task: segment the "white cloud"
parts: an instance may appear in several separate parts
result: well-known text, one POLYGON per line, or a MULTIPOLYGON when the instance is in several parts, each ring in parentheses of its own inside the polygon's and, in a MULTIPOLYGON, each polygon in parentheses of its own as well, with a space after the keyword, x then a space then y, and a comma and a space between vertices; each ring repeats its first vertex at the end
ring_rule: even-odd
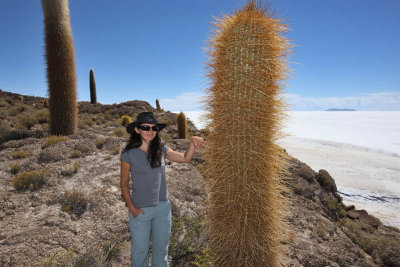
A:
POLYGON ((290 109, 295 110, 325 110, 331 108, 347 108, 359 110, 400 110, 400 92, 379 92, 375 93, 362 93, 358 96, 336 97, 306 97, 294 94, 285 94, 285 98, 287 102, 291 105, 290 109))
POLYGON ((201 110, 203 106, 201 102, 204 97, 204 94, 200 92, 194 91, 190 92, 185 92, 172 98, 168 98, 160 99, 160 106, 165 110, 185 111, 192 110, 190 111, 201 110))

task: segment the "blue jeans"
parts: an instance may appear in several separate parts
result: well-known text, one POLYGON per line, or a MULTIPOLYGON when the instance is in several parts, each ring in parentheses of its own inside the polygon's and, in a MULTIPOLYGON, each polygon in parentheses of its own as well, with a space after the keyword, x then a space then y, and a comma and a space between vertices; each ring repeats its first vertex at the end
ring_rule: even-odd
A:
POLYGON ((150 234, 152 239, 152 267, 161 267, 168 266, 168 248, 171 230, 171 203, 168 201, 162 201, 157 206, 141 208, 145 214, 140 213, 135 219, 130 211, 129 214, 129 224, 131 235, 131 267, 138 267, 149 266, 149 256, 150 234))

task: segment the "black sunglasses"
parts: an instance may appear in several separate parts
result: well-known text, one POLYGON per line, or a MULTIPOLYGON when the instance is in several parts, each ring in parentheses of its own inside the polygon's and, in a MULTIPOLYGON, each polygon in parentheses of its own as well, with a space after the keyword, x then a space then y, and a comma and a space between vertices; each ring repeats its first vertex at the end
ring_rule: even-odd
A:
POLYGON ((149 131, 151 129, 156 132, 159 129, 157 125, 150 127, 152 126, 146 125, 140 125, 142 126, 138 126, 138 128, 144 131, 149 131))

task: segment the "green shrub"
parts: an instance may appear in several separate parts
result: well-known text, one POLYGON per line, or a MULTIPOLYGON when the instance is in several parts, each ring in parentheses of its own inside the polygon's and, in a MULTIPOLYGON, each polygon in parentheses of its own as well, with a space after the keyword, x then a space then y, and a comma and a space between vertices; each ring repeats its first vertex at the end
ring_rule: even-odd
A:
POLYGON ((50 175, 48 171, 44 169, 40 169, 38 170, 24 171, 19 173, 12 178, 12 183, 14 187, 18 190, 26 189, 30 188, 32 190, 38 189, 44 185, 50 175))
POLYGON ((11 155, 13 158, 14 159, 19 159, 27 157, 29 155, 29 151, 25 150, 19 150, 12 152, 11 155))
POLYGON ((85 195, 81 190, 77 189, 72 189, 72 190, 65 192, 60 199, 60 204, 62 205, 61 210, 68 213, 77 215, 79 217, 85 212, 88 202, 85 195))
POLYGON ((109 155, 104 158, 106 160, 111 160, 113 158, 109 155))

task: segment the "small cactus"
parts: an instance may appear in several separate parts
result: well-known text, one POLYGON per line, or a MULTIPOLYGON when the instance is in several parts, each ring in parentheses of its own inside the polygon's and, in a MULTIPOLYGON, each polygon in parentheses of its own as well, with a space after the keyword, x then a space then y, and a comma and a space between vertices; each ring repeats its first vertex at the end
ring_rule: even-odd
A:
POLYGON ((97 104, 96 85, 94 73, 94 70, 92 69, 90 69, 90 91, 91 103, 93 104, 97 104))
POLYGON ((131 124, 132 120, 130 116, 126 115, 122 115, 121 118, 121 123, 125 128, 130 122, 131 124))
POLYGON ((286 58, 290 46, 286 38, 282 37, 281 33, 287 31, 287 25, 273 15, 269 8, 260 7, 255 1, 249 1, 245 7, 216 21, 214 34, 210 40, 208 75, 211 81, 206 102, 209 113, 209 132, 205 156, 206 166, 205 174, 209 195, 207 224, 209 228, 210 245, 215 266, 279 266, 279 257, 282 247, 284 200, 282 194, 283 189, 280 177, 284 171, 283 155, 275 143, 280 136, 281 121, 284 117, 285 105, 282 101, 280 94, 282 82, 287 76, 286 58))
POLYGON ((157 111, 161 111, 161 107, 160 106, 159 101, 160 100, 156 99, 156 107, 157 111))
POLYGON ((48 103, 48 99, 46 98, 44 99, 43 100, 43 106, 44 108, 48 108, 49 107, 48 103))
POLYGON ((74 56, 74 51, 68 4, 68 0, 41 0, 44 15, 47 73, 49 96, 50 124, 51 134, 58 135, 71 135, 75 133, 77 126, 78 116, 75 67, 74 56))
POLYGON ((185 114, 182 112, 180 112, 177 117, 178 134, 178 138, 182 139, 186 139, 188 135, 187 124, 187 120, 185 114))

